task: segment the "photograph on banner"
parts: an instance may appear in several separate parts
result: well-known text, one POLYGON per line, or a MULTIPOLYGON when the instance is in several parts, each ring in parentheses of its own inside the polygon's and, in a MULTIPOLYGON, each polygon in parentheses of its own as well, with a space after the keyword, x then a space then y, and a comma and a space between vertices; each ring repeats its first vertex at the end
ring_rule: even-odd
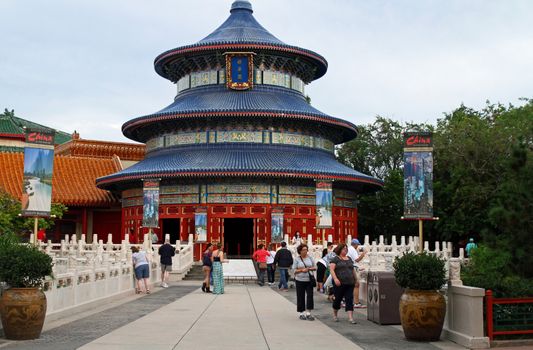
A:
POLYGON ((316 183, 316 202, 317 228, 332 228, 332 205, 333 201, 332 194, 332 182, 328 181, 321 181, 316 183))
POLYGON ((159 217, 158 213, 159 209, 159 180, 144 180, 143 189, 143 227, 154 228, 159 227, 159 217))
POLYGON ((204 210, 200 211, 195 213, 195 234, 196 242, 206 242, 207 240, 207 212, 204 210))
POLYGON ((52 195, 52 181, 54 157, 54 131, 48 130, 37 130, 27 129, 25 134, 26 146, 24 149, 24 169, 21 204, 23 216, 41 216, 46 217, 50 216, 52 195))
POLYGON ((24 154, 24 172, 22 198, 22 216, 50 216, 52 193, 52 181, 54 154, 54 150, 30 147, 25 147, 24 154))
POLYGON ((283 239, 283 228, 284 222, 283 215, 284 217, 283 209, 279 210, 273 210, 271 216, 271 242, 274 243, 280 243, 283 239))
POLYGON ((404 152, 404 217, 409 218, 433 218, 433 161, 432 152, 423 151, 417 152, 404 152))

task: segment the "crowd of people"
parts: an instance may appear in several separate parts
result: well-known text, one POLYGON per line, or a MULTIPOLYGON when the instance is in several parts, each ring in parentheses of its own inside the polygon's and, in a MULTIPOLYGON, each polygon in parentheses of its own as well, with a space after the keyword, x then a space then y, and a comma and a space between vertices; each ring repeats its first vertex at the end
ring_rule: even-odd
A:
MULTIPOLYGON (((363 308, 359 298, 359 272, 358 263, 365 257, 366 253, 361 247, 359 240, 353 239, 349 246, 341 242, 336 247, 332 242, 328 242, 322 253, 322 257, 316 261, 309 253, 309 247, 299 235, 295 235, 292 243, 297 244, 297 255, 295 258, 284 241, 277 250, 275 244, 271 244, 267 247, 260 243, 252 256, 257 265, 258 275, 258 285, 265 286, 265 276, 269 286, 273 286, 275 282, 275 271, 279 270, 279 281, 277 286, 280 291, 287 292, 289 288, 290 270, 293 274, 297 301, 297 311, 299 319, 312 321, 316 318, 313 316, 315 288, 318 293, 324 293, 332 303, 332 315, 334 322, 339 320, 339 311, 342 307, 346 311, 349 323, 356 324, 353 314, 354 308, 363 308)), ((224 294, 224 281, 222 264, 227 262, 222 247, 208 243, 205 250, 202 254, 203 281, 201 289, 204 293, 224 294)), ((132 247, 133 253, 132 257, 135 270, 136 282, 136 293, 143 293, 150 294, 149 275, 149 263, 146 252, 140 250, 136 247, 132 247)), ((158 251, 161 261, 161 287, 168 288, 168 278, 172 265, 172 257, 177 253, 167 238, 164 244, 160 246, 158 251)))

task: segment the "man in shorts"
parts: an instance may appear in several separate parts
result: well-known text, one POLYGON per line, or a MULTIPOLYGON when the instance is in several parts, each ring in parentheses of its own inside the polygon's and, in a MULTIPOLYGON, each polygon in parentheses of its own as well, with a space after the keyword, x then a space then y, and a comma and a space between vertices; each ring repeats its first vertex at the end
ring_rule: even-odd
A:
POLYGON ((169 273, 172 268, 172 258, 176 252, 175 248, 170 244, 170 239, 166 237, 164 244, 159 248, 158 252, 160 256, 161 270, 161 287, 166 288, 168 287, 167 280, 168 282, 169 273))
POLYGON ((359 297, 359 280, 360 282, 359 268, 357 263, 361 261, 365 257, 366 253, 363 249, 361 252, 359 248, 360 246, 360 241, 357 239, 352 239, 351 244, 348 248, 348 255, 353 261, 357 276, 357 280, 355 286, 353 294, 354 298, 354 308, 366 308, 366 306, 361 303, 359 297))

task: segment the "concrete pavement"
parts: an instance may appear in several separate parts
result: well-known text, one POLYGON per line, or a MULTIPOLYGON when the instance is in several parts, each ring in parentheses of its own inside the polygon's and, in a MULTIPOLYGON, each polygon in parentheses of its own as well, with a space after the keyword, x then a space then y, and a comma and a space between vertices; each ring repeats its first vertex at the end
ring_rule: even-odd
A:
POLYGON ((212 349, 294 349, 304 347, 308 349, 326 349, 333 345, 346 349, 362 349, 319 321, 305 321, 299 320, 293 304, 282 296, 269 288, 263 288, 253 285, 227 285, 225 295, 207 295, 198 290, 185 296, 174 302, 104 336, 82 347, 83 350, 102 349, 106 350, 117 349, 145 349, 149 345, 151 349, 191 349, 195 348, 212 349))
POLYGON ((331 317, 331 304, 326 301, 323 295, 315 294, 315 321, 303 321, 298 319, 295 303, 295 289, 283 293, 269 287, 260 287, 254 284, 226 284, 226 294, 217 296, 200 292, 198 281, 180 281, 165 289, 156 288, 156 293, 139 297, 135 295, 100 310, 88 311, 64 319, 46 323, 40 339, 29 341, 0 343, 2 349, 101 349, 238 349, 324 349, 337 348, 358 350, 397 349, 419 350, 424 349, 465 349, 446 340, 433 343, 415 343, 405 340, 400 326, 380 326, 366 320, 366 310, 358 310, 355 315, 359 324, 353 325, 348 323, 345 313, 341 311, 339 323, 333 323, 331 317))

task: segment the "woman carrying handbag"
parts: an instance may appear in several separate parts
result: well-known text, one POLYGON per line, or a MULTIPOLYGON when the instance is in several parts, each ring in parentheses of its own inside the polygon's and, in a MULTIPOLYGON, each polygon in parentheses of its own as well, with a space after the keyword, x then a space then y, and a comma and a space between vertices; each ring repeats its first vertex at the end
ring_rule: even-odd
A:
POLYGON ((293 269, 295 273, 297 300, 297 311, 301 320, 308 320, 312 321, 315 319, 311 314, 311 312, 314 308, 314 301, 313 292, 316 285, 316 279, 311 271, 316 270, 315 263, 311 256, 308 255, 308 247, 306 244, 302 244, 297 247, 297 251, 300 256, 293 261, 293 269))

